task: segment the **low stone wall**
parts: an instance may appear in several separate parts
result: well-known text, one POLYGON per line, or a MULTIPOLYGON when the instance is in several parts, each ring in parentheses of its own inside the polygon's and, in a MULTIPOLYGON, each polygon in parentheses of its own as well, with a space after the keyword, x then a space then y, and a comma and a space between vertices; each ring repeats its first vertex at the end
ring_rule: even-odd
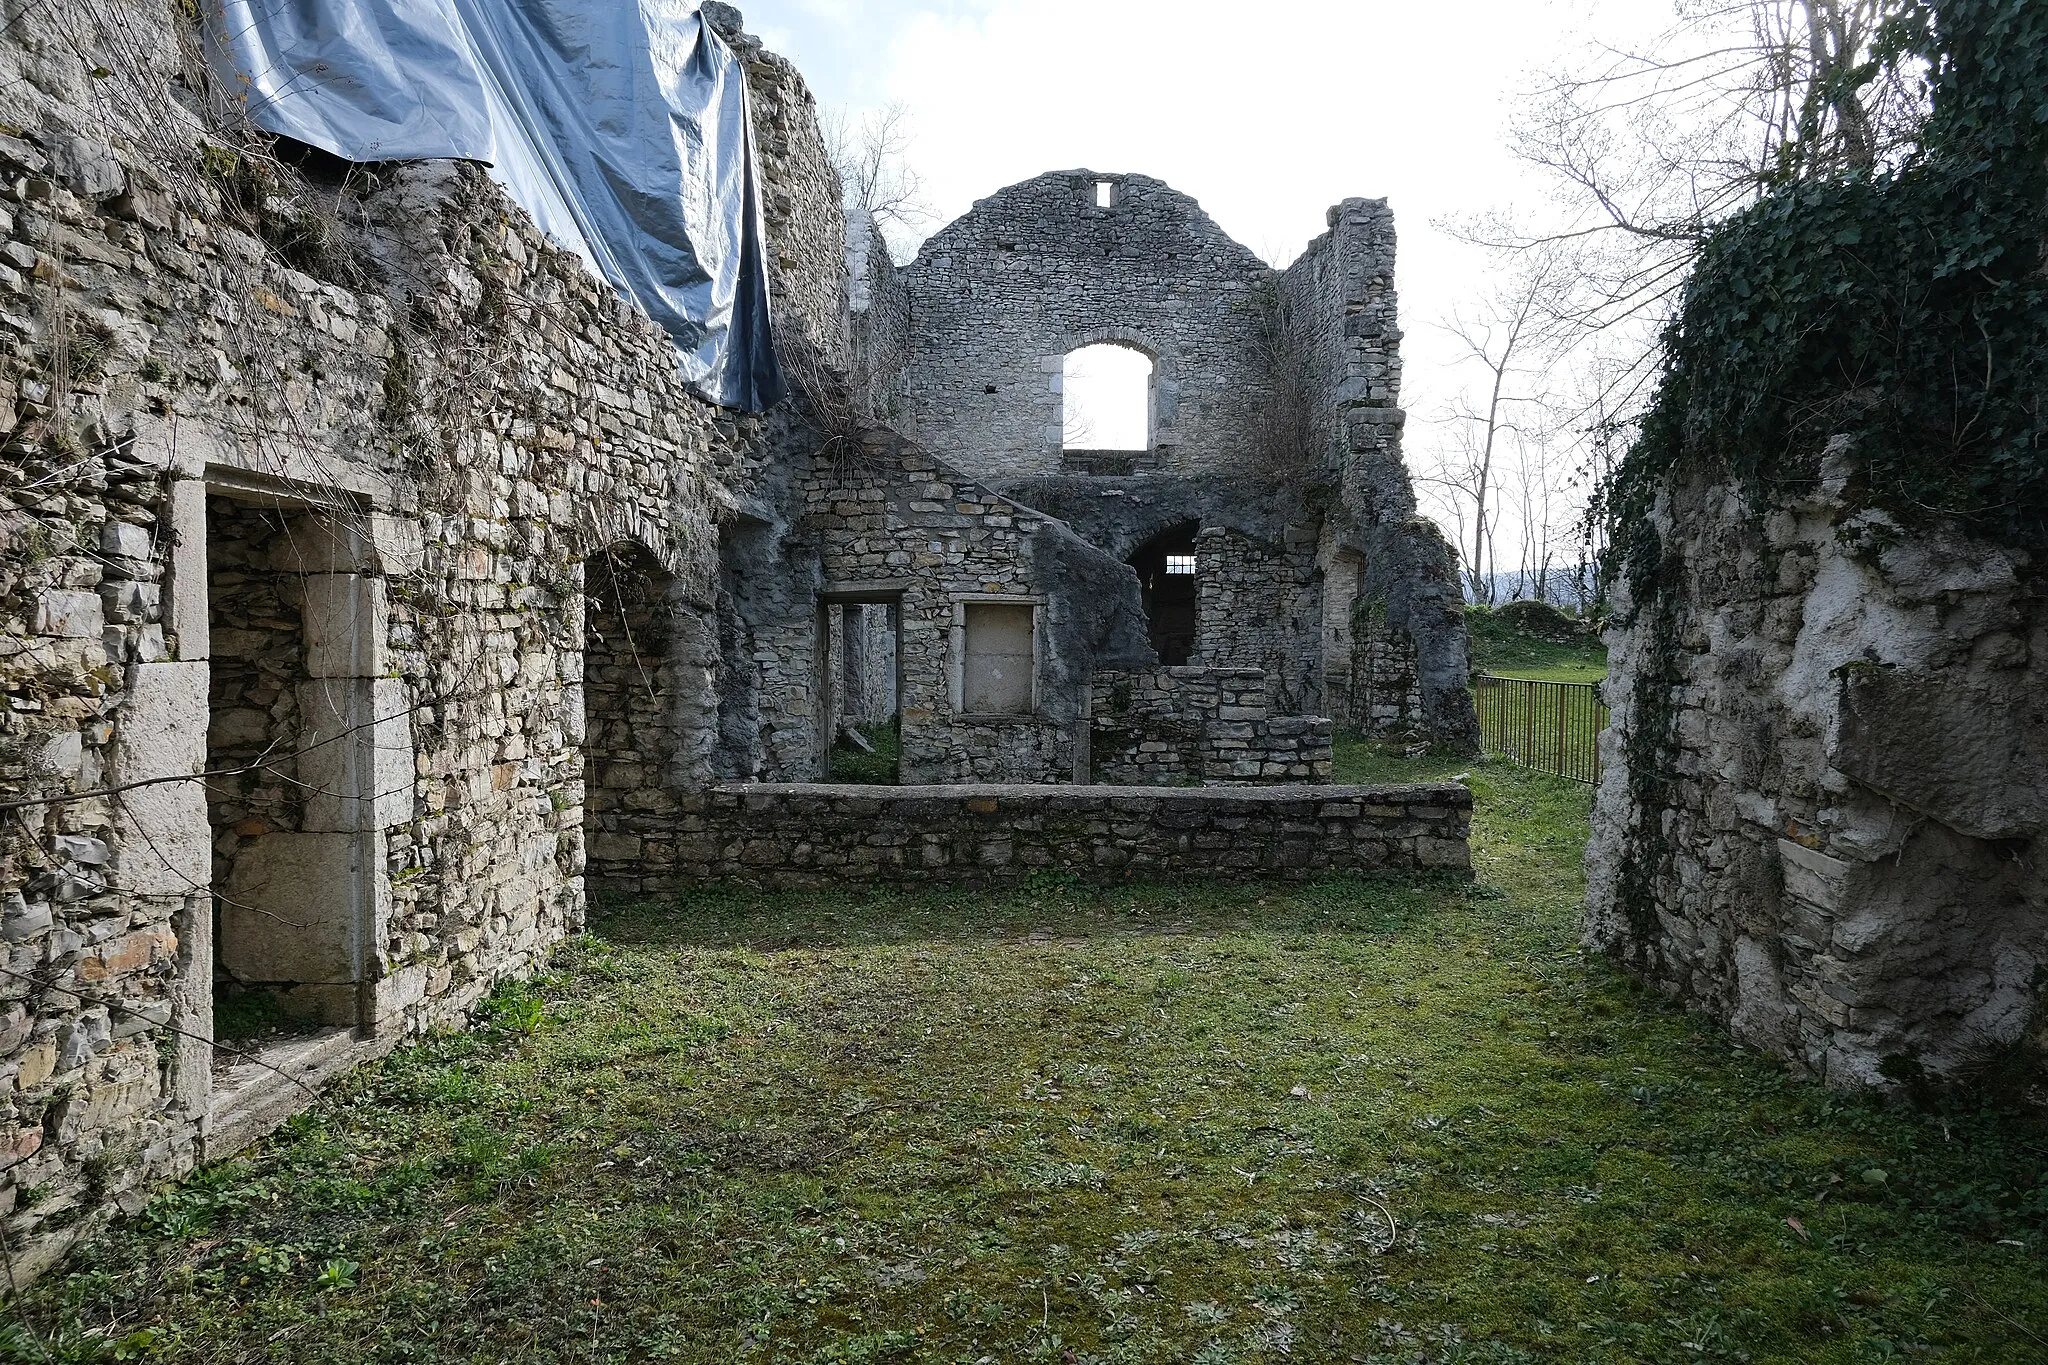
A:
POLYGON ((807 785, 727 785, 687 798, 677 840, 678 860, 693 880, 734 880, 776 889, 902 883, 973 885, 1013 882, 1039 871, 1076 872, 1092 880, 1178 874, 1225 878, 1278 877, 1292 880, 1380 871, 1469 871, 1470 792, 1460 785, 1173 790, 1002 785, 887 788, 807 785))
POLYGON ((1101 673, 1094 679, 1091 712, 1091 767, 1096 781, 1117 786, 1268 785, 1328 782, 1333 764, 1333 722, 1322 717, 1270 715, 1273 678, 1262 670, 1184 667, 1101 673))

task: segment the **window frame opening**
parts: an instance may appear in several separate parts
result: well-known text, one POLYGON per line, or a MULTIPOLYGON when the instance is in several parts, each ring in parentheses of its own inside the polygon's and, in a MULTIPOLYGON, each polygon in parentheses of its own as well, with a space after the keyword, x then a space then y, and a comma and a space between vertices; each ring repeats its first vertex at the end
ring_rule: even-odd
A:
POLYGON ((1094 182, 1094 207, 1100 210, 1112 210, 1118 207, 1120 196, 1120 185, 1115 179, 1097 177, 1094 182))
POLYGON ((1156 453, 1158 440, 1158 398, 1161 370, 1159 357, 1146 347, 1113 338, 1085 342, 1068 350, 1060 360, 1058 432, 1061 465, 1065 472, 1087 474, 1130 474, 1156 453))
POLYGON ((1039 599, 1008 596, 981 596, 956 600, 952 676, 953 707, 959 717, 980 721, 1013 722, 1036 719, 1040 704, 1039 682, 1040 636, 1043 603, 1039 599))

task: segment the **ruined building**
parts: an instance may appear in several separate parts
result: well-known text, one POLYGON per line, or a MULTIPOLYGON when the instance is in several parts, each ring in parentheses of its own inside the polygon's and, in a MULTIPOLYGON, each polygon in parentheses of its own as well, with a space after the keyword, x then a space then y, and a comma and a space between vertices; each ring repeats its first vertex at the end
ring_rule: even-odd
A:
POLYGON ((683 381, 672 339, 539 231, 480 166, 452 160, 353 165, 251 136, 232 119, 175 5, 61 0, 19 13, 0 40, 0 652, 5 976, 0 978, 0 1211, 27 1272, 124 1191, 236 1147, 340 1069, 464 1012, 583 924, 590 891, 660 891, 702 876, 815 881, 1012 875, 1033 866, 1277 873, 1466 864, 1463 789, 1303 790, 1327 774, 1332 723, 1471 747, 1459 597, 1446 548, 1415 512, 1401 463, 1392 220, 1383 202, 1348 200, 1294 268, 1275 273, 1225 237, 1188 198, 1143 177, 1062 172, 1001 192, 896 269, 863 222, 850 234, 811 98, 795 69, 741 33, 729 7, 704 8, 745 73, 776 336, 795 397, 760 414, 713 405, 683 381), (1151 430, 1139 450, 1068 449, 1061 418, 1063 356, 1106 341, 1149 361, 1151 430), (946 793, 813 788, 848 720, 898 723, 904 784, 984 784, 946 793), (216 1015, 252 1003, 321 1030, 245 1058, 213 1049, 216 1015))

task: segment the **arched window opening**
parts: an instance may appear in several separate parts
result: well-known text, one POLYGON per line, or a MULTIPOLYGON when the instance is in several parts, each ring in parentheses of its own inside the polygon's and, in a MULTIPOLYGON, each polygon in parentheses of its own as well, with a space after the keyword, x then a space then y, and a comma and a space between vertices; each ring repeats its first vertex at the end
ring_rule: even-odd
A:
POLYGON ((1063 448, 1069 452, 1104 453, 1148 451, 1152 444, 1152 398, 1154 363, 1150 356, 1130 346, 1098 343, 1075 350, 1065 357, 1062 374, 1063 448))
POLYGON ((1188 665, 1194 657, 1197 629, 1198 578, 1195 539, 1199 527, 1192 523, 1173 528, 1145 543, 1128 561, 1140 579, 1142 597, 1149 624, 1149 639, 1163 666, 1176 667, 1188 665))

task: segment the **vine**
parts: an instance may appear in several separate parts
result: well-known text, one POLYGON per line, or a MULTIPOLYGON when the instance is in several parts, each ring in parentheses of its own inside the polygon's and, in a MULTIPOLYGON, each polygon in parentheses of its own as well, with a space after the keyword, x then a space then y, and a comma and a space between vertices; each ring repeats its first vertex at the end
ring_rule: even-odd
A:
POLYGON ((1734 477, 1760 508, 1812 487, 1829 437, 1852 435, 1857 478, 1851 496, 1910 525, 1948 519, 1970 532, 2037 552, 2048 551, 2048 413, 2048 282, 2048 8, 2033 0, 1910 0, 1887 31, 1886 61, 1925 63, 1932 105, 1916 152, 1898 169, 1790 184, 1731 221, 1703 249, 1677 320, 1664 339, 1666 374, 1637 440, 1601 493, 1594 515, 1608 535, 1603 581, 1625 574, 1641 607, 1660 556, 1641 553, 1655 496, 1679 471, 1734 477))

